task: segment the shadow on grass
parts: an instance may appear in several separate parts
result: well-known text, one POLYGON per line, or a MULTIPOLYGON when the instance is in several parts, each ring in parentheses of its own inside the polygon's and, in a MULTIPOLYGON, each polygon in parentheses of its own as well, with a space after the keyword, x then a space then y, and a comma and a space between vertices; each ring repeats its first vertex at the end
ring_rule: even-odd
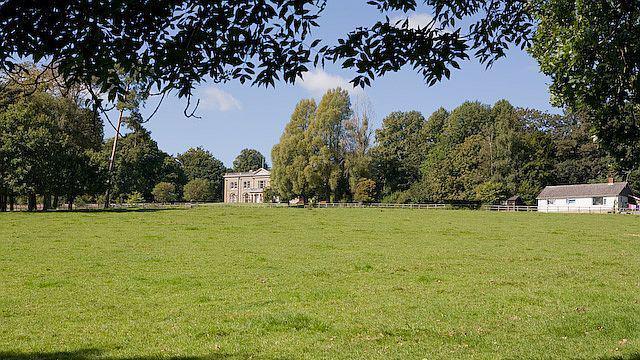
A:
POLYGON ((14 213, 19 214, 65 214, 88 213, 97 213, 95 214, 104 213, 147 213, 167 211, 178 211, 189 210, 192 208, 182 207, 166 207, 164 208, 121 208, 99 209, 83 209, 65 210, 63 209, 51 211, 37 211, 31 212, 23 211, 9 212, 5 212, 6 214, 10 214, 14 213))
POLYGON ((103 350, 95 349, 81 349, 81 350, 62 352, 34 352, 30 353, 14 352, 0 352, 0 359, 5 360, 212 360, 235 359, 249 359, 268 360, 287 359, 285 358, 268 357, 253 354, 233 353, 220 353, 203 356, 165 356, 159 355, 124 357, 115 357, 103 356, 103 350))
POLYGON ((184 210, 188 210, 191 208, 181 207, 166 207, 164 208, 124 208, 102 209, 81 209, 69 211, 68 210, 56 211, 59 213, 63 213, 67 212, 72 213, 128 213, 132 212, 135 213, 154 212, 184 210))

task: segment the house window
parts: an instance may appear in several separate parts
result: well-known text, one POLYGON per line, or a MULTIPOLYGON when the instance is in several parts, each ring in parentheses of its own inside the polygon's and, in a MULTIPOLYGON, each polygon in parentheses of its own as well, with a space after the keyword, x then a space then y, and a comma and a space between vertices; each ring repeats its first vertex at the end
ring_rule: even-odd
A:
POLYGON ((576 204, 576 199, 567 199, 567 204, 572 205, 576 204))
POLYGON ((238 183, 236 182, 230 182, 230 188, 233 189, 237 189, 238 187, 238 183))
POLYGON ((547 201, 548 205, 555 205, 555 199, 548 199, 547 201))
POLYGON ((245 189, 250 188, 250 181, 244 181, 243 184, 243 188, 245 189))
POLYGON ((604 198, 602 197, 593 197, 592 200, 592 204, 595 205, 603 205, 604 203, 604 198))
POLYGON ((263 180, 259 180, 258 183, 258 188, 260 189, 264 189, 265 185, 265 181, 263 180))

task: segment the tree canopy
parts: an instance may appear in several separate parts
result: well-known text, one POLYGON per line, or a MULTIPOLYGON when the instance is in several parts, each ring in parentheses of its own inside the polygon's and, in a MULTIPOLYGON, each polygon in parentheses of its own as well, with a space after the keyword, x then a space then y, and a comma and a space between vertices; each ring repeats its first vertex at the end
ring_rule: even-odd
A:
POLYGON ((424 158, 424 143, 421 139, 423 135, 422 130, 425 125, 425 120, 421 113, 414 111, 410 112, 394 112, 383 119, 382 127, 375 132, 376 146, 372 148, 372 155, 375 166, 374 171, 377 175, 379 184, 384 194, 389 194, 396 191, 407 190, 411 184, 420 178, 420 166, 424 158))
POLYGON ((102 121, 90 111, 77 105, 74 101, 65 97, 57 97, 40 88, 33 93, 25 94, 12 84, 6 84, 10 91, 1 95, 6 104, 0 108, 0 195, 11 196, 25 195, 29 197, 29 209, 34 210, 36 193, 44 196, 44 208, 50 207, 51 196, 64 197, 72 202, 75 197, 84 193, 98 191, 102 186, 97 154, 102 144, 103 136, 102 121))
POLYGON ((318 107, 313 100, 300 100, 272 154, 274 162, 272 184, 279 197, 284 200, 302 196, 309 199, 332 201, 439 202, 465 202, 498 203, 513 195, 519 195, 530 205, 546 185, 604 182, 610 175, 624 180, 624 170, 590 134, 589 125, 582 114, 553 115, 532 109, 516 108, 503 99, 491 106, 477 102, 466 102, 452 110, 438 109, 427 118, 417 111, 393 112, 383 119, 381 128, 375 131, 375 145, 369 149, 366 138, 356 134, 367 134, 366 126, 354 126, 359 117, 352 107, 347 94, 338 89, 326 93, 318 107))
POLYGON ((581 112, 587 117, 602 145, 621 164, 628 170, 640 161, 640 147, 636 141, 640 136, 640 24, 640 2, 627 0, 615 1, 602 0, 578 1, 544 1, 538 12, 539 23, 531 50, 532 55, 538 60, 541 70, 552 79, 550 88, 554 104, 568 107, 575 112, 581 112))
MULTIPOLYGON (((113 193, 115 197, 125 198, 131 194, 138 193, 146 200, 153 200, 153 188, 160 182, 171 182, 176 189, 181 189, 186 179, 182 168, 176 165, 175 161, 171 156, 160 149, 148 130, 134 122, 129 124, 131 132, 124 135, 117 144, 118 155, 115 160, 113 171, 113 193)), ((107 140, 103 146, 102 154, 103 168, 107 168, 108 160, 112 150, 114 138, 107 140)))
POLYGON ((195 148, 191 148, 182 154, 178 154, 177 158, 182 166, 189 181, 200 179, 205 179, 211 187, 210 191, 212 195, 211 198, 214 201, 220 201, 223 197, 223 176, 227 169, 221 161, 217 159, 209 152, 200 147, 195 148))
POLYGON ((459 61, 474 56, 488 64, 500 57, 511 44, 522 45, 529 43, 533 27, 529 1, 522 0, 481 1, 435 0, 362 0, 363 6, 373 6, 380 11, 380 19, 370 26, 357 28, 338 39, 319 39, 313 35, 328 0, 280 0, 217 2, 198 0, 174 0, 150 2, 141 0, 88 2, 76 0, 62 0, 50 2, 28 2, 17 0, 0 1, 0 22, 2 26, 0 40, 0 66, 13 71, 19 64, 15 56, 52 61, 66 82, 94 82, 112 98, 126 93, 126 86, 113 69, 119 68, 128 76, 157 87, 159 91, 176 89, 181 97, 190 95, 194 85, 209 77, 216 82, 235 80, 262 85, 272 85, 279 79, 292 83, 314 64, 328 60, 356 70, 359 75, 353 79, 356 85, 369 84, 371 79, 407 65, 418 70, 428 82, 432 83, 450 75, 450 68, 459 68, 459 61), (393 23, 387 16, 391 11, 413 12, 421 2, 435 10, 434 20, 427 26, 420 28, 409 27, 408 22, 393 23), (459 24, 466 22, 472 23, 463 29, 459 24))
POLYGON ((244 172, 256 170, 262 167, 268 170, 269 166, 266 162, 266 158, 258 150, 252 149, 243 149, 238 156, 234 159, 233 164, 233 171, 238 172, 244 172))
POLYGON ((338 201, 351 199, 350 176, 355 176, 360 172, 348 170, 355 166, 357 161, 348 161, 356 158, 356 154, 364 156, 364 150, 357 143, 357 134, 361 132, 361 125, 355 119, 349 95, 346 90, 338 88, 326 92, 317 107, 314 100, 303 100, 299 102, 278 144, 273 147, 272 156, 274 164, 272 184, 283 198, 288 199, 299 196, 329 201, 338 201))

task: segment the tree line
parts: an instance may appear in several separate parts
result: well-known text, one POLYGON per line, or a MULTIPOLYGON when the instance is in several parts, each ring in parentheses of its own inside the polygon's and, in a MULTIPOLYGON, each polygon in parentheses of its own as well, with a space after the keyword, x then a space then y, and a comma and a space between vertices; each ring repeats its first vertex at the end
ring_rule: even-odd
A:
MULTIPOLYGON (((640 171, 638 165, 622 166, 630 162, 612 156, 592 132, 592 125, 576 112, 557 115, 530 109, 516 108, 503 99, 492 106, 474 102, 467 102, 450 111, 440 108, 427 118, 415 111, 391 113, 383 119, 381 127, 374 132, 370 129, 371 107, 365 103, 352 104, 348 91, 338 88, 327 92, 318 104, 310 98, 298 103, 278 143, 273 148, 272 188, 267 190, 265 198, 286 200, 298 197, 320 201, 398 202, 470 202, 497 203, 512 195, 520 195, 530 204, 545 185, 605 181, 609 175, 628 180, 637 188, 640 171)), ((7 82, 0 99, 0 211, 11 210, 16 203, 26 203, 29 210, 36 210, 38 202, 44 210, 66 204, 70 208, 77 202, 104 202, 107 187, 117 202, 221 201, 223 194, 223 174, 228 171, 249 171, 265 165, 265 157, 256 150, 244 149, 236 159, 231 170, 204 148, 192 148, 174 157, 159 149, 136 109, 123 118, 125 129, 115 148, 117 154, 112 171, 108 171, 114 138, 104 139, 103 118, 77 94, 71 95, 53 87, 39 87, 33 92, 7 82)))
POLYGON ((373 23, 352 28, 347 33, 331 38, 318 38, 321 17, 326 15, 327 0, 208 2, 204 5, 198 0, 156 2, 151 6, 144 0, 123 0, 94 3, 78 0, 53 1, 9 1, 0 3, 0 32, 11 36, 0 36, 0 68, 14 75, 22 74, 25 69, 21 64, 26 58, 56 69, 64 83, 99 87, 101 91, 90 94, 96 102, 104 95, 112 102, 128 96, 130 80, 149 85, 145 92, 165 95, 170 92, 187 99, 185 115, 193 115, 192 98, 194 87, 207 79, 217 82, 237 81, 242 84, 274 86, 277 81, 293 83, 311 69, 332 62, 357 73, 351 81, 355 86, 367 87, 376 78, 411 67, 429 86, 449 77, 472 57, 489 66, 507 54, 512 46, 525 50, 538 62, 541 72, 549 77, 553 105, 569 109, 589 121, 592 130, 608 153, 615 157, 618 165, 631 170, 640 159, 640 148, 636 145, 640 132, 640 36, 640 2, 630 0, 364 0, 360 2, 378 11, 373 23), (423 10, 422 5, 431 12, 434 20, 422 26, 411 26, 409 19, 412 13, 423 10), (140 9, 145 9, 145 17, 139 17, 140 9), (124 76, 114 76, 116 69, 124 76))
POLYGON ((638 164, 628 167, 628 162, 613 158, 592 131, 592 125, 577 113, 551 114, 532 109, 516 108, 504 99, 491 106, 475 102, 466 102, 452 110, 438 109, 427 118, 417 111, 391 113, 383 119, 381 128, 372 133, 369 129, 368 111, 359 111, 351 106, 349 94, 340 88, 326 93, 318 105, 312 100, 303 100, 298 103, 278 143, 272 150, 273 167, 272 184, 275 192, 284 200, 298 197, 319 201, 378 201, 399 203, 462 202, 498 203, 513 195, 519 195, 528 203, 533 204, 537 195, 546 185, 603 182, 610 176, 631 181, 632 185, 640 185, 640 170, 638 164))
POLYGON ((40 87, 34 91, 27 91, 5 79, 2 85, 5 90, 0 96, 0 211, 13 210, 16 204, 26 204, 29 211, 37 210, 38 204, 45 210, 66 204, 70 210, 76 202, 104 203, 106 188, 111 187, 112 198, 117 202, 138 202, 147 201, 172 202, 181 200, 192 201, 221 201, 223 194, 223 174, 228 171, 244 171, 255 170, 265 164, 265 157, 256 150, 244 149, 234 161, 233 168, 229 169, 209 152, 200 147, 189 149, 183 153, 172 156, 161 150, 145 127, 137 111, 122 119, 126 129, 117 143, 115 161, 110 175, 108 169, 114 138, 104 139, 103 118, 79 97, 63 93, 53 87, 40 87))

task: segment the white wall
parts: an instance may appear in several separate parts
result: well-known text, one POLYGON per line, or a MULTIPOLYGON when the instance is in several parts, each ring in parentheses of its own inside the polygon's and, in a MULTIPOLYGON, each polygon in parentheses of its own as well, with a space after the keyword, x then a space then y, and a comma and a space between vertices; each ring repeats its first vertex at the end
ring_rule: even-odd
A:
POLYGON ((545 200, 544 199, 538 200, 538 212, 606 212, 621 208, 627 208, 627 197, 603 197, 604 202, 603 205, 593 205, 593 197, 587 197, 585 198, 561 198, 545 200), (576 200, 572 203, 568 200, 576 200))

